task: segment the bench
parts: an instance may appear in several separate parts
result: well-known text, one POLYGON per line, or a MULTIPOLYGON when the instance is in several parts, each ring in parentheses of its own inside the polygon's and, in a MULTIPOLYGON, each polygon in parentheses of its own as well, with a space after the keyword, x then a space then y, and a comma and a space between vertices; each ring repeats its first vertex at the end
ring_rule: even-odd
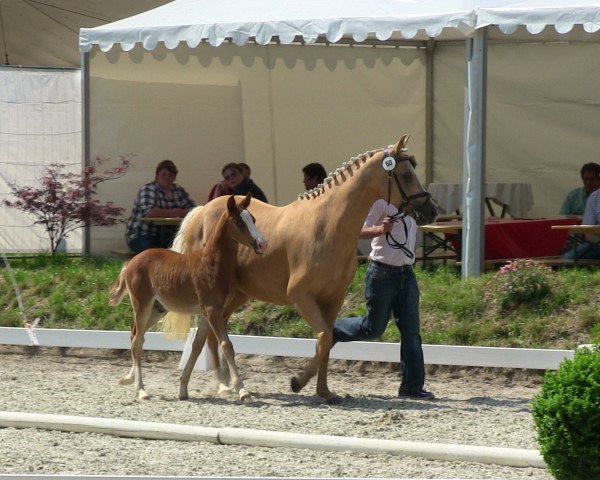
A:
MULTIPOLYGON (((560 256, 550 256, 546 257, 528 257, 528 259, 533 260, 539 263, 553 267, 566 267, 579 266, 583 267, 596 266, 600 266, 600 259, 577 259, 579 260, 561 258, 560 256)), ((491 260, 484 260, 484 269, 490 269, 504 265, 509 262, 513 261, 518 259, 495 259, 491 260)), ((462 262, 457 262, 457 265, 462 265, 462 262)))
POLYGON ((129 259, 133 258, 136 254, 136 253, 128 249, 114 249, 109 252, 113 255, 120 258, 125 258, 129 259))

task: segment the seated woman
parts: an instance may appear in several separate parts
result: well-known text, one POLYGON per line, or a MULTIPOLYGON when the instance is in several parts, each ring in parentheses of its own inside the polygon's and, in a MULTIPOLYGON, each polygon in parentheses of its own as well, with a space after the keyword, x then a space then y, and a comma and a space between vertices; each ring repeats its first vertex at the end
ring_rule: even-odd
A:
POLYGON ((252 194, 252 198, 260 200, 267 203, 267 198, 260 188, 249 178, 250 174, 250 169, 248 165, 235 163, 227 163, 222 169, 223 180, 213 186, 208 196, 208 201, 220 196, 233 194, 238 195, 245 195, 250 192, 252 194))
POLYGON ((129 248, 136 253, 149 248, 169 248, 176 232, 177 227, 159 226, 150 221, 142 220, 142 217, 183 217, 196 205, 184 188, 174 182, 176 178, 178 171, 174 163, 170 160, 162 160, 156 168, 155 180, 142 186, 137 194, 130 217, 126 227, 126 238, 129 248))

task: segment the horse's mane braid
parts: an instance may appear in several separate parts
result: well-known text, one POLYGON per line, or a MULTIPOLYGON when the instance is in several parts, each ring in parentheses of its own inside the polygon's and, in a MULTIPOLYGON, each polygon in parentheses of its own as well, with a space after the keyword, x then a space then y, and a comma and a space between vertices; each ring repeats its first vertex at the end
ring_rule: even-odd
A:
POLYGON ((345 170, 352 171, 353 166, 358 166, 361 162, 364 163, 376 153, 383 150, 380 148, 375 150, 370 150, 357 156, 353 157, 347 162, 343 162, 341 166, 334 171, 329 173, 327 177, 323 181, 323 182, 312 189, 298 195, 298 200, 315 198, 325 193, 325 186, 330 185, 335 180, 337 175, 342 173, 345 170))

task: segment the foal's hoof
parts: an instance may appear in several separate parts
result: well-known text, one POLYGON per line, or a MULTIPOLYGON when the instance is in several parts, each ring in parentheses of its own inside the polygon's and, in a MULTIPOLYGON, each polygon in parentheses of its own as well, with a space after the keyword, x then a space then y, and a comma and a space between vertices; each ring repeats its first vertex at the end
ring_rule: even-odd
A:
POLYGON ((138 392, 138 399, 141 400, 149 400, 150 398, 150 397, 145 391, 142 391, 138 392))
POLYGON ((329 405, 338 405, 342 403, 343 401, 342 397, 341 397, 337 395, 332 395, 330 398, 326 399, 326 403, 329 405))
POLYGON ((295 393, 296 393, 300 392, 303 387, 301 386, 299 381, 297 377, 293 377, 290 382, 291 390, 295 393))

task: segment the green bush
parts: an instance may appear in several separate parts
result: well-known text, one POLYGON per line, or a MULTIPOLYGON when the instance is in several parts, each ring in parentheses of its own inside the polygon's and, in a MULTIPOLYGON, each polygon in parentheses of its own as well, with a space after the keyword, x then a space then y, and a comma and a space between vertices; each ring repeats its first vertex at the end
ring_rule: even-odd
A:
POLYGON ((558 480, 587 480, 600 478, 600 345, 595 347, 576 350, 573 360, 564 360, 556 372, 549 372, 545 375, 540 393, 532 400, 532 411, 541 453, 554 477, 558 480))
POLYGON ((496 305, 502 310, 514 308, 524 304, 530 305, 540 302, 551 294, 554 281, 554 272, 549 267, 530 259, 519 259, 507 263, 496 272, 486 283, 484 289, 484 297, 486 301, 496 305))

